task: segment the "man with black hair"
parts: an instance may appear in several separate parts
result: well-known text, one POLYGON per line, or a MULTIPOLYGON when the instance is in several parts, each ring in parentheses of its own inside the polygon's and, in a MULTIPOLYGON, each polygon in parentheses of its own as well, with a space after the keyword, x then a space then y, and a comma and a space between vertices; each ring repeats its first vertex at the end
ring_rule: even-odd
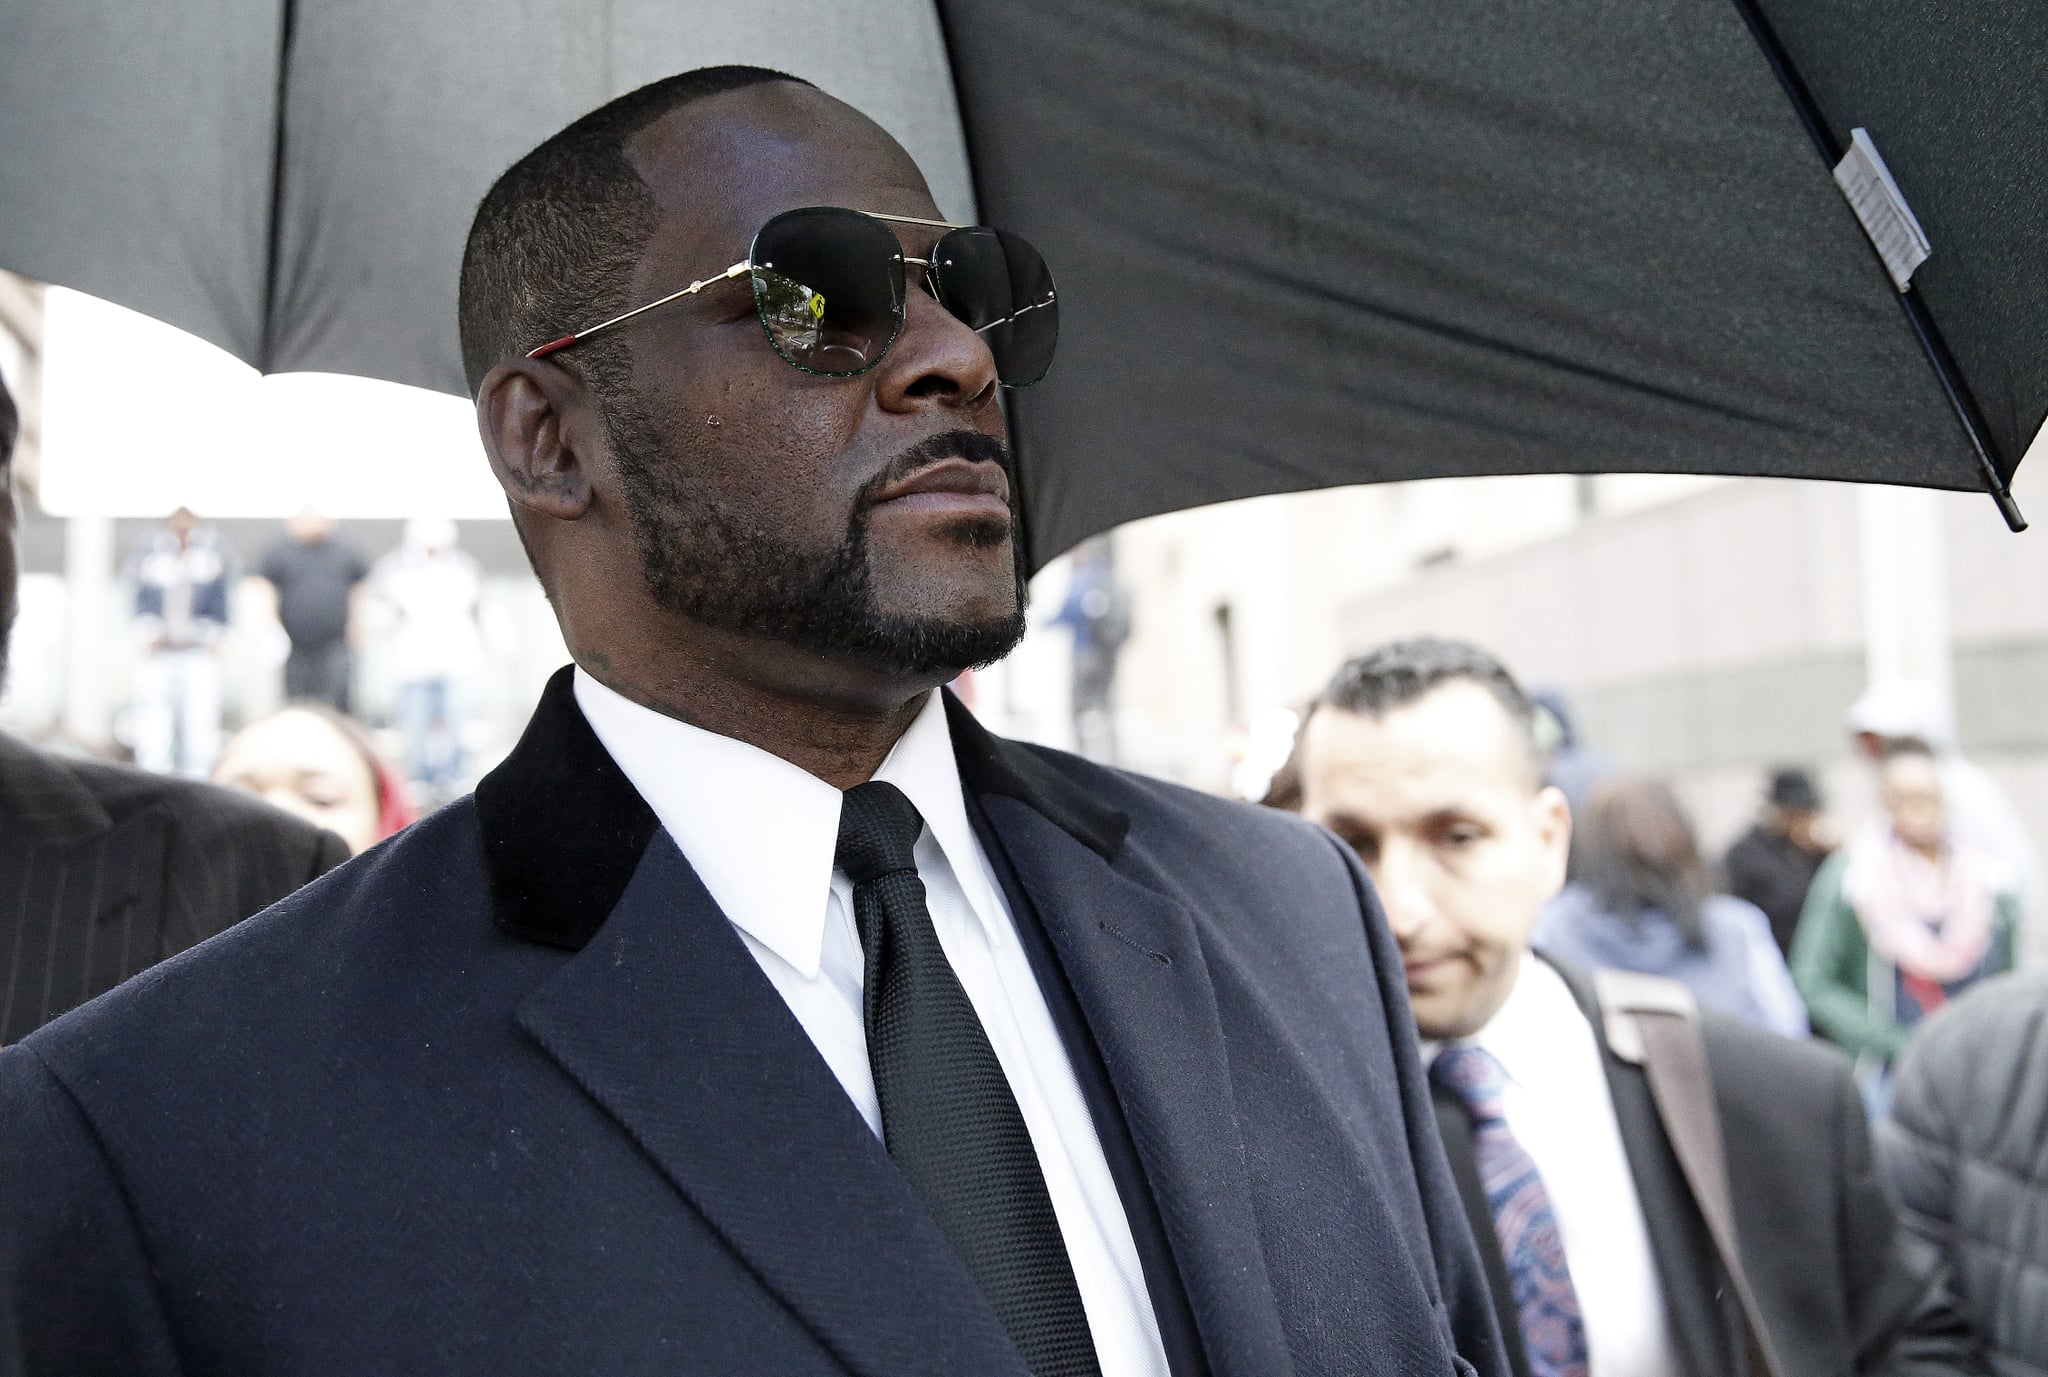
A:
POLYGON ((1789 956, 1803 907, 1815 877, 1834 848, 1823 800, 1810 772, 1802 767, 1786 766, 1772 769, 1759 817, 1730 847, 1721 863, 1727 892, 1753 904, 1766 915, 1780 953, 1789 956))
POLYGON ((552 681, 520 746, 477 790, 227 938, 0 1055, 0 1179, 35 1187, 0 1193, 0 1323, 11 1319, 28 1372, 856 1374, 866 1377, 1505 1375, 1484 1283, 1437 1141, 1391 944, 1354 857, 1313 827, 992 737, 940 685, 1007 652, 1023 631, 1024 570, 998 385, 1033 382, 1050 362, 1057 298, 1037 252, 1002 230, 944 225, 916 167, 872 121, 807 85, 758 69, 716 68, 655 83, 576 122, 508 171, 480 206, 462 271, 461 332, 484 445, 576 663, 552 681))
MULTIPOLYGON (((0 733, 0 1045, 19 1041, 46 1022, 266 906, 338 864, 348 854, 340 839, 253 799, 204 783, 177 780, 97 762, 58 757, 0 733)), ((19 419, 12 398, 0 383, 0 679, 17 604, 16 510, 11 466, 19 419)), ((27 1186, 9 1176, 5 1193, 19 1195, 27 1186)))
MULTIPOLYGON (((1563 793, 1544 783, 1531 703, 1501 663, 1472 645, 1426 638, 1388 645, 1345 664, 1312 707, 1297 748, 1303 812, 1350 844, 1370 871, 1398 944, 1431 1078, 1440 1132, 1478 1242, 1517 1377, 1802 1377, 1815 1373, 1913 1375, 1981 1371, 1934 1277, 1916 1275, 1905 1261, 1893 1212, 1876 1183, 1862 1108, 1843 1059, 1828 1048, 1788 1041, 1709 1013, 1697 1015, 1709 1084, 1691 1086, 1717 1113, 1741 1269, 1756 1300, 1767 1371, 1749 1350, 1739 1288, 1717 1254, 1707 1210, 1675 1148, 1700 1121, 1653 1084, 1638 1047, 1628 1060, 1587 975, 1532 955, 1528 940, 1542 905, 1563 884, 1572 818, 1563 793)), ((1659 994, 1682 998, 1683 988, 1663 982, 1659 994)))

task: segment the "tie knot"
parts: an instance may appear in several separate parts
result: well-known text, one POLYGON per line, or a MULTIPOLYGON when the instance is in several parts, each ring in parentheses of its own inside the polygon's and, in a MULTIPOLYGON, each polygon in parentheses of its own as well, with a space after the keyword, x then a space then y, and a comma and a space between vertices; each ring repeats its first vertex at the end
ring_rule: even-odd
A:
POLYGON ((1435 1081, 1453 1091, 1463 1103, 1476 1124, 1504 1119, 1503 1099, 1506 1077, 1505 1069, 1492 1054, 1480 1047, 1468 1045, 1454 1045, 1442 1049, 1431 1066, 1430 1075, 1435 1081))
POLYGON ((896 786, 881 781, 869 781, 844 793, 835 860, 856 886, 898 871, 915 871, 913 849, 924 823, 914 804, 896 786))

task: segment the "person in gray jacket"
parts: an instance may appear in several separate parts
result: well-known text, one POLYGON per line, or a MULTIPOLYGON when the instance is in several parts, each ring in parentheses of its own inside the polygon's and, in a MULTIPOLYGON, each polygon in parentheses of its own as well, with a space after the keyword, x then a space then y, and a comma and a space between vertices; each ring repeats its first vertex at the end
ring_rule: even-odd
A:
POLYGON ((2041 1377, 2048 1372, 2048 973, 2032 972, 1989 979, 1937 1014, 1916 1034, 1899 1064, 1891 1115, 1878 1128, 1879 1159, 1908 1231, 1945 1256, 1959 1308, 1983 1342, 1998 1377, 2041 1377))

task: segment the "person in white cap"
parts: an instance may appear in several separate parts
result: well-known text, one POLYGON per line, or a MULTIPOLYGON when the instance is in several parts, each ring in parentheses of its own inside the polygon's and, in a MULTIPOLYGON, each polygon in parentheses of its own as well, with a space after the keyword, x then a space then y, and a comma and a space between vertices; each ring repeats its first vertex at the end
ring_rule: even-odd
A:
POLYGON ((1952 715, 1931 685, 1907 678, 1874 681, 1850 708, 1846 723, 1857 753, 1875 769, 1895 742, 1916 741, 1925 745, 1936 758, 1950 828, 1959 836, 1974 842, 2002 862, 2013 878, 2019 899, 2022 961, 2031 966, 2048 965, 2048 899, 2039 851, 2029 831, 2003 789, 1989 773, 1958 751, 1952 715))

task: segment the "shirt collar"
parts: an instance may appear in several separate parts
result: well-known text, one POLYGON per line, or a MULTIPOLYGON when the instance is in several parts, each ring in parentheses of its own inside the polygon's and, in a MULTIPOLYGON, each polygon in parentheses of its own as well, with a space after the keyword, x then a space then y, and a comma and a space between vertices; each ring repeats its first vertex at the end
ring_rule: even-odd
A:
MULTIPOLYGON (((578 668, 574 676, 574 697, 595 734, 685 856, 727 918, 809 980, 820 972, 842 792, 799 767, 757 747, 691 725, 626 699, 578 668)), ((898 787, 917 808, 978 917, 995 934, 940 693, 933 692, 874 776, 898 787)))
POLYGON ((1510 1079, 1526 1087, 1538 1087, 1552 1080, 1560 1057, 1567 1055, 1573 1032, 1589 1028, 1583 1014, 1561 976, 1546 962, 1524 950, 1515 984, 1503 1006, 1469 1041, 1487 1050, 1498 1060, 1510 1079))
POLYGON ((961 779, 942 694, 934 690, 874 776, 896 786, 911 801, 925 821, 928 832, 992 942, 1001 941, 1004 928, 996 922, 979 844, 969 821, 961 779))
MULTIPOLYGON (((1489 1021, 1475 1033, 1455 1042, 1482 1048, 1497 1060, 1510 1080, 1525 1087, 1536 1087, 1549 1080, 1560 1055, 1567 1055, 1574 1028, 1586 1026, 1583 1014, 1562 977, 1547 963, 1525 950, 1520 956, 1520 968, 1506 1000, 1489 1021)), ((1424 1042, 1424 1060, 1430 1063, 1448 1042, 1424 1042)))

